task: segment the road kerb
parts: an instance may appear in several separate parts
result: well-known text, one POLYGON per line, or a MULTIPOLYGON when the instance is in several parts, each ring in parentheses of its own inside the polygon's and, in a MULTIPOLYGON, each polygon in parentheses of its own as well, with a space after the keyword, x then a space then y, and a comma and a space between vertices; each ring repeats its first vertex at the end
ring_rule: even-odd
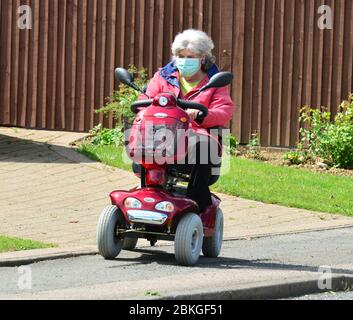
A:
POLYGON ((267 300, 293 298, 313 294, 319 294, 327 292, 338 292, 352 290, 353 288, 353 277, 348 275, 333 275, 332 280, 332 289, 320 289, 318 285, 318 279, 310 279, 306 278, 295 281, 279 281, 275 283, 249 284, 247 285, 243 284, 242 287, 231 289, 229 288, 206 291, 196 291, 186 294, 173 294, 160 298, 149 300, 267 300))
POLYGON ((83 256, 94 255, 98 254, 98 250, 93 246, 85 246, 83 247, 65 248, 43 249, 23 251, 16 252, 4 253, 0 254, 0 267, 13 267, 27 265, 39 262, 51 260, 64 259, 73 258, 83 256))

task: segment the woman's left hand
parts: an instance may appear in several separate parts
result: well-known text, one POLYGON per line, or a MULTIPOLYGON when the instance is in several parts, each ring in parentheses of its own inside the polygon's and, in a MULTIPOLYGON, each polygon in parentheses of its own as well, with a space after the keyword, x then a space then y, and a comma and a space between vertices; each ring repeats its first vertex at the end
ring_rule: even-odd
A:
POLYGON ((197 117, 199 112, 198 110, 189 109, 185 111, 188 113, 190 120, 194 121, 197 117))

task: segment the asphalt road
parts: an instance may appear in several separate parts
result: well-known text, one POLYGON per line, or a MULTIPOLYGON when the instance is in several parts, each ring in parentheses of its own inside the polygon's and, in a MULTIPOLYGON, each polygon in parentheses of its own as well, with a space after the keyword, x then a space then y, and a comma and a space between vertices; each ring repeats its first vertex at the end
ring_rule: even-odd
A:
POLYGON ((319 267, 329 266, 335 274, 353 274, 353 228, 326 231, 225 242, 221 258, 215 259, 201 258, 199 264, 193 268, 177 266, 174 258, 172 245, 152 248, 141 248, 134 252, 123 251, 115 261, 106 261, 99 256, 88 256, 70 259, 40 262, 21 269, 14 267, 0 268, 0 298, 46 298, 73 299, 77 298, 90 299, 120 299, 147 298, 151 295, 171 297, 174 293, 183 294, 193 291, 199 292, 224 288, 232 289, 236 286, 244 288, 250 285, 264 283, 279 283, 308 276, 314 279, 320 279, 319 267), (20 290, 19 286, 29 271, 31 275, 31 289, 20 290))
POLYGON ((327 292, 329 293, 310 295, 308 295, 296 298, 290 299, 293 300, 353 300, 353 292, 327 292))

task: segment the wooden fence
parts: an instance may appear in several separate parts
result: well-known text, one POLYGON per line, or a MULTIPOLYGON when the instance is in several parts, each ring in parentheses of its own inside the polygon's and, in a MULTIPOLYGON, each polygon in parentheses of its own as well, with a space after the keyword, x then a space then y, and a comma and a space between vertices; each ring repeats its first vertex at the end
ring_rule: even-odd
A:
POLYGON ((298 107, 302 105, 325 106, 335 113, 338 105, 353 89, 353 0, 347 0, 49 0, 0 0, 0 125, 63 130, 87 131, 100 122, 109 127, 115 124, 112 118, 104 119, 102 115, 94 113, 117 86, 113 76, 114 67, 132 64, 148 69, 150 75, 170 60, 170 46, 175 35, 186 28, 198 28, 208 32, 214 40, 216 47, 215 53, 221 69, 232 70, 235 74, 235 80, 231 90, 236 107, 231 127, 242 143, 247 143, 251 132, 260 132, 262 146, 293 147, 298 137, 298 107), (320 16, 317 9, 324 4, 331 6, 334 20, 332 30, 320 30, 317 23, 320 16), (18 28, 18 8, 22 5, 29 5, 32 10, 32 30, 18 28))

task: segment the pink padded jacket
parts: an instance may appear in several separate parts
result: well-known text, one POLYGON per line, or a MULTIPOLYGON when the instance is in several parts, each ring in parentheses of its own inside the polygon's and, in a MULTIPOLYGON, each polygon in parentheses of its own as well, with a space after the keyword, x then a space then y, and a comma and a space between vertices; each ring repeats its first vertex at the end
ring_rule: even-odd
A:
MULTIPOLYGON (((209 113, 201 125, 200 125, 193 121, 190 126, 197 131, 202 128, 206 129, 218 126, 226 127, 229 122, 232 118, 234 110, 234 106, 227 87, 221 88, 212 88, 203 92, 191 99, 193 101, 208 107, 209 113)), ((211 77, 219 71, 215 64, 208 72, 208 76, 195 88, 184 97, 179 84, 179 73, 175 66, 173 61, 157 72, 156 72, 149 84, 147 90, 147 95, 152 98, 161 93, 166 92, 174 93, 178 98, 186 99, 206 84, 211 77)), ((142 95, 139 99, 144 99, 142 95)))

